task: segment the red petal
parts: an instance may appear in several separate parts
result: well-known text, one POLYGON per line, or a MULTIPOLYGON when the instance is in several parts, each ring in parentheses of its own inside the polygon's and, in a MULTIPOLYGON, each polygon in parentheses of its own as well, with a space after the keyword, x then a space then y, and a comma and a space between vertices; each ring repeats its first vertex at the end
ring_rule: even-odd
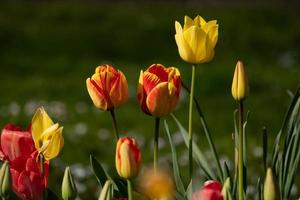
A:
POLYGON ((159 78, 161 82, 167 82, 168 80, 168 74, 167 70, 163 65, 159 64, 154 64, 150 66, 147 71, 151 73, 156 75, 159 78))
POLYGON ((19 196, 25 196, 25 199, 39 199, 41 196, 45 188, 44 181, 42 177, 38 174, 33 172, 27 171, 23 171, 20 175, 18 181, 18 192, 19 196))
POLYGON ((32 152, 35 151, 34 143, 32 137, 31 133, 27 131, 23 131, 19 128, 13 125, 9 124, 5 126, 6 127, 2 130, 1 139, 1 148, 4 155, 7 159, 11 161, 19 157, 29 157, 32 152))

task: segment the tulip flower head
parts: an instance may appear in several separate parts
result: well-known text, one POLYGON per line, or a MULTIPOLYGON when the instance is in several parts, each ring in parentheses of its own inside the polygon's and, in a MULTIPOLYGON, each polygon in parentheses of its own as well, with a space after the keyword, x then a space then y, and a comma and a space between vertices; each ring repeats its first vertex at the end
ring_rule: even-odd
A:
POLYGON ((248 79, 247 74, 245 70, 245 68, 242 62, 240 61, 238 61, 236 65, 236 66, 232 83, 232 94, 233 98, 237 101, 242 101, 247 97, 249 90, 248 83, 248 79))
POLYGON ((155 200, 175 200, 175 186, 173 180, 168 172, 164 170, 160 169, 156 170, 156 171, 152 169, 149 169, 144 172, 141 175, 139 187, 140 187, 140 192, 144 195, 148 197, 148 199, 155 200))
POLYGON ((42 176, 40 169, 40 164, 36 160, 38 152, 36 151, 30 130, 23 130, 8 123, 4 128, 1 135, 1 146, 0 151, 1 159, 9 162, 10 167, 10 171, 12 183, 12 187, 13 191, 17 194, 19 198, 23 200, 40 199, 43 192, 47 187, 48 183, 49 165, 49 161, 44 162, 44 173, 42 176))
POLYGON ((63 127, 60 127, 58 123, 53 124, 53 122, 46 112, 43 107, 39 108, 38 108, 35 114, 32 119, 32 136, 34 141, 35 147, 38 151, 41 155, 42 154, 46 161, 54 158, 58 155, 62 148, 64 144, 64 140, 62 134, 63 127))
POLYGON ((120 106, 126 102, 128 98, 128 84, 126 78, 122 72, 109 65, 105 64, 97 67, 92 77, 87 79, 86 82, 88 92, 95 106, 100 109, 106 111, 120 106))
POLYGON ((188 63, 197 64, 209 62, 214 56, 214 49, 216 45, 218 38, 218 25, 216 20, 214 20, 207 22, 199 15, 193 19, 187 16, 185 16, 183 29, 179 22, 175 21, 175 27, 176 31, 175 38, 179 53, 182 59, 188 63))
POLYGON ((181 79, 179 70, 175 67, 171 67, 167 68, 160 64, 152 64, 145 72, 141 71, 140 75, 138 88, 137 93, 137 97, 142 110, 147 114, 152 115, 156 117, 162 117, 167 115, 172 112, 175 108, 178 102, 180 93, 181 83, 181 79))
POLYGON ((218 181, 210 180, 211 181, 206 181, 200 190, 197 191, 192 194, 191 200, 223 200, 222 191, 222 184, 219 182, 218 181))
POLYGON ((116 164, 116 168, 118 173, 120 177, 127 179, 130 179, 136 177, 139 172, 141 165, 142 156, 138 144, 135 139, 127 137, 123 137, 125 138, 120 138, 117 143, 116 154, 116 161, 115 159, 116 164))
POLYGON ((280 199, 279 191, 279 187, 275 176, 274 176, 273 172, 271 168, 268 168, 267 171, 266 178, 265 176, 264 189, 264 200, 276 200, 280 199))

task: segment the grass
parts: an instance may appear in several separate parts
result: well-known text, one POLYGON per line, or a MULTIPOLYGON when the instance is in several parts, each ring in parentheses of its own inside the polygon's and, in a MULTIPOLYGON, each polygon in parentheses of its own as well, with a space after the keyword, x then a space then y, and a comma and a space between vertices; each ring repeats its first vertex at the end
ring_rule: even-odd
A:
MULTIPOLYGON (((217 151, 221 153, 222 157, 232 159, 233 155, 231 136, 233 129, 233 112, 235 105, 230 92, 232 76, 236 62, 239 58, 246 64, 250 82, 250 95, 246 103, 246 109, 251 111, 247 133, 250 164, 253 166, 252 171, 261 170, 257 165, 261 163, 260 158, 253 156, 253 149, 261 145, 261 128, 266 125, 272 139, 278 131, 290 99, 286 92, 295 90, 299 84, 300 70, 299 66, 300 56, 299 44, 300 36, 299 12, 292 8, 266 7, 259 8, 225 7, 211 7, 207 8, 176 4, 130 4, 73 3, 65 2, 24 3, 0 3, 0 89, 1 93, 0 104, 0 124, 2 128, 8 122, 19 124, 26 127, 30 122, 34 108, 39 105, 46 105, 55 120, 64 126, 66 143, 62 154, 53 163, 52 173, 62 178, 63 166, 78 164, 72 169, 78 171, 77 182, 87 184, 87 189, 80 185, 81 199, 92 199, 98 190, 93 177, 89 177, 89 171, 80 174, 81 168, 87 169, 89 154, 93 154, 112 171, 114 170, 114 147, 112 133, 112 126, 109 114, 99 111, 94 108, 86 90, 85 81, 93 72, 95 67, 103 63, 109 63, 120 69, 126 74, 129 84, 130 98, 127 104, 116 111, 118 121, 122 135, 136 136, 142 145, 144 161, 150 164, 153 155, 146 150, 151 149, 154 124, 154 119, 142 113, 137 104, 135 93, 140 70, 145 69, 153 63, 161 63, 167 66, 176 66, 180 69, 184 82, 190 83, 190 66, 180 59, 174 39, 174 21, 178 19, 182 24, 184 15, 194 16, 200 14, 207 19, 218 19, 220 34, 215 57, 212 62, 198 66, 196 80, 196 95, 201 104, 216 143, 217 151)), ((188 97, 183 93, 179 106, 174 113, 187 128, 188 97)), ((208 147, 195 111, 194 129, 197 134, 197 142, 204 151, 208 147)), ((166 144, 162 149, 162 158, 168 157, 170 150, 162 127, 161 132, 166 144)), ((178 150, 182 158, 182 168, 186 168, 185 157, 188 153, 181 143, 178 150)), ((60 189, 54 184, 61 181, 53 178, 50 184, 58 194, 60 189)), ((176 128, 171 118, 166 117, 174 133, 176 128)))

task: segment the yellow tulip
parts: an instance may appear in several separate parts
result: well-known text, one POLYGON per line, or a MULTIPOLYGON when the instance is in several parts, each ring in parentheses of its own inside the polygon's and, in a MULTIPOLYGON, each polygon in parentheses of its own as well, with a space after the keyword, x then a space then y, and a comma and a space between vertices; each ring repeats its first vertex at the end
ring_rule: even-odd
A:
POLYGON ((193 21, 189 16, 185 16, 184 24, 183 29, 179 22, 175 21, 175 27, 176 31, 175 38, 178 48, 179 54, 183 60, 189 63, 196 64, 209 62, 214 56, 214 49, 216 45, 218 38, 218 25, 216 20, 214 20, 207 22, 199 15, 193 19, 193 21))
POLYGON ((42 154, 46 161, 54 158, 58 155, 62 148, 64 144, 64 140, 62 134, 63 127, 60 127, 58 123, 54 124, 53 122, 46 112, 43 107, 39 108, 38 108, 35 114, 32 119, 32 135, 35 145, 36 148, 40 154, 42 154))
POLYGON ((240 61, 238 61, 236 65, 236 66, 232 83, 232 94, 233 98, 237 101, 240 101, 244 100, 247 96, 249 91, 248 84, 248 78, 246 73, 245 68, 242 62, 240 61))

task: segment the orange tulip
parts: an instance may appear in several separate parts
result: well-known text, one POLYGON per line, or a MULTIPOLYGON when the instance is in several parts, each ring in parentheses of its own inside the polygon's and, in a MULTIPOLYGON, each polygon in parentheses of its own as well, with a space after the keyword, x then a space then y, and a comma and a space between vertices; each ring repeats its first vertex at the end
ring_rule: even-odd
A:
POLYGON ((86 82, 88 92, 93 102, 96 107, 105 111, 118 107, 126 102, 128 98, 128 84, 126 78, 122 72, 109 65, 105 64, 97 67, 92 77, 87 79, 86 82))
POLYGON ((140 169, 142 155, 141 157, 141 152, 137 143, 135 139, 127 137, 125 137, 119 139, 117 144, 116 153, 116 168, 118 173, 120 177, 122 177, 126 179, 134 178, 138 173, 140 169))
POLYGON ((138 88, 137 93, 138 100, 142 110, 147 114, 152 115, 156 117, 161 117, 167 115, 174 110, 178 102, 179 98, 181 83, 180 73, 178 69, 174 67, 167 68, 160 64, 152 64, 145 72, 141 71, 140 75, 138 88))

